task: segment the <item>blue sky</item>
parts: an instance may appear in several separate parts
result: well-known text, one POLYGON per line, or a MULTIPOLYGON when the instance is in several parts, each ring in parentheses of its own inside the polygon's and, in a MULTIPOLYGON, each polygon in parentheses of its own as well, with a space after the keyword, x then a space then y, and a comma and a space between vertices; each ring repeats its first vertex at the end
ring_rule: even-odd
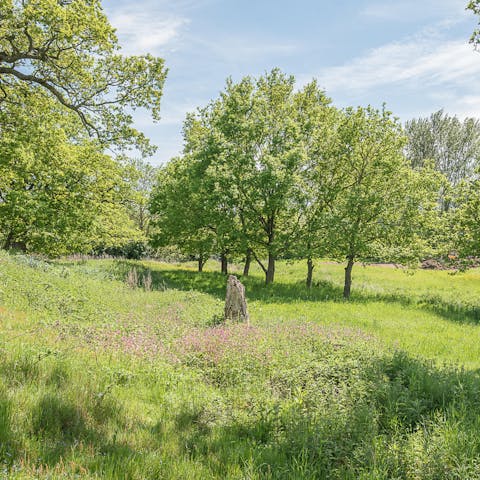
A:
POLYGON ((104 0, 104 5, 111 22, 115 26, 125 53, 138 54, 147 52, 163 57, 169 70, 164 92, 161 122, 153 124, 146 112, 135 113, 136 126, 148 135, 158 147, 158 151, 150 161, 154 164, 161 164, 182 151, 182 124, 186 113, 206 104, 222 90, 228 76, 238 79, 245 75, 259 75, 276 67, 296 77, 299 86, 316 77, 337 106, 372 104, 379 107, 385 101, 388 108, 403 120, 429 114, 441 108, 460 117, 480 115, 480 52, 474 52, 468 40, 477 20, 470 11, 465 11, 466 0, 245 0, 104 0))

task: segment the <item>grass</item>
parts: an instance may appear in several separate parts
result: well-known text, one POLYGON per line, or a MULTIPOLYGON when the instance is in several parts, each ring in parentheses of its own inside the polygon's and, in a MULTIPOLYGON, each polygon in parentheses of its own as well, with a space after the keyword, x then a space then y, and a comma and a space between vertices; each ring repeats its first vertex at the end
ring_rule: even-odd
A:
POLYGON ((152 262, 97 261, 48 263, 22 256, 12 257, 0 252, 0 478, 205 479, 473 479, 480 478, 480 341, 480 273, 476 271, 456 275, 433 271, 410 272, 384 267, 355 267, 352 301, 344 302, 341 297, 342 266, 320 262, 315 269, 315 287, 308 291, 304 286, 305 266, 299 263, 280 263, 275 284, 265 287, 258 269, 245 282, 252 326, 220 323, 226 281, 212 260, 201 275, 190 264, 175 265, 152 262), (128 288, 125 279, 132 267, 152 275, 152 291, 128 288))

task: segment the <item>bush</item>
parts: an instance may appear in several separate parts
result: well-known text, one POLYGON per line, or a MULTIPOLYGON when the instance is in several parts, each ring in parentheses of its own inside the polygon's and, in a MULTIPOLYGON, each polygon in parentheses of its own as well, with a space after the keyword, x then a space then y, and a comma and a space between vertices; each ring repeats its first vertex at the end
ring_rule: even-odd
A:
POLYGON ((102 246, 97 247, 92 253, 99 256, 105 255, 113 257, 119 257, 134 260, 138 260, 147 256, 150 252, 149 248, 146 242, 142 241, 134 241, 128 243, 124 245, 106 247, 102 246))

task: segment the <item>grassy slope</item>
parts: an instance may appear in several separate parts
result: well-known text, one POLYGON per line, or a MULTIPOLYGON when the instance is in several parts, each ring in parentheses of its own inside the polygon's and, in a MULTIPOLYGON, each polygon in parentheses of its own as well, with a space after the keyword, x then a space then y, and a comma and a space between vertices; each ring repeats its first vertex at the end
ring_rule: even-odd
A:
POLYGON ((153 264, 137 265, 137 269, 152 268, 155 291, 129 290, 122 281, 131 265, 124 262, 97 262, 49 265, 22 257, 16 259, 0 254, 0 478, 129 478, 142 479, 369 478, 480 478, 480 396, 477 311, 480 307, 478 272, 452 276, 444 272, 418 272, 412 276, 399 270, 377 267, 355 267, 353 302, 341 302, 341 265, 321 264, 315 272, 319 283, 310 293, 303 286, 303 264, 281 264, 275 286, 264 287, 258 271, 246 281, 253 327, 215 325, 222 311, 225 278, 209 269, 218 268, 212 261, 202 276, 184 266, 153 264), (441 365, 445 361, 468 367, 464 370, 441 365))

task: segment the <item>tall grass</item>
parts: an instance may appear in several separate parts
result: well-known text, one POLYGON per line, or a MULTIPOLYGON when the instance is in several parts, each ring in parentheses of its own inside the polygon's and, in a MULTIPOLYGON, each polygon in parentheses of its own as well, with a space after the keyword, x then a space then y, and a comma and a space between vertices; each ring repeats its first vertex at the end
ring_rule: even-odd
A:
POLYGON ((354 279, 356 287, 351 303, 341 300, 341 266, 324 264, 317 266, 317 285, 309 292, 303 285, 303 265, 281 264, 277 284, 265 288, 259 271, 245 281, 252 325, 217 324, 224 304, 225 278, 210 267, 201 275, 184 265, 131 262, 93 261, 44 263, 25 257, 0 256, 0 478, 221 479, 480 479, 480 391, 478 337, 480 330, 472 313, 480 286, 477 272, 452 277, 443 272, 419 272, 412 276, 397 270, 378 267, 358 268, 354 279), (134 266, 139 277, 151 275, 151 288, 129 288, 124 279, 134 266))

